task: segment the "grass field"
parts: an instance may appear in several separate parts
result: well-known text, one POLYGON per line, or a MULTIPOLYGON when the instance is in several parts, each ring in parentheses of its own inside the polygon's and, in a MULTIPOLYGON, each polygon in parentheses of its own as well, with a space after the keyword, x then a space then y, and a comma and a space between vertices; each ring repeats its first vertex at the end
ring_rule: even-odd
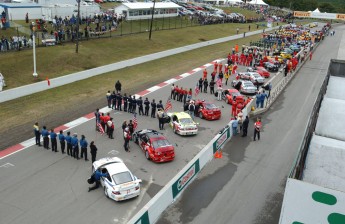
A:
MULTIPOLYGON (((36 80, 32 77, 33 66, 32 65, 32 51, 28 50, 17 52, 12 52, 4 54, 0 54, 0 63, 1 73, 5 76, 8 88, 12 88, 43 80, 47 77, 51 79, 57 77, 75 72, 93 68, 103 65, 116 62, 127 59, 169 49, 186 45, 218 38, 235 34, 237 26, 241 32, 247 32, 248 24, 221 24, 209 26, 199 26, 187 28, 156 32, 152 33, 152 41, 148 40, 148 33, 126 36, 115 38, 105 38, 80 42, 79 54, 75 54, 75 44, 69 43, 53 47, 47 47, 37 48, 37 71, 40 79, 36 80)), ((252 26, 252 30, 256 30, 256 26, 252 26)))

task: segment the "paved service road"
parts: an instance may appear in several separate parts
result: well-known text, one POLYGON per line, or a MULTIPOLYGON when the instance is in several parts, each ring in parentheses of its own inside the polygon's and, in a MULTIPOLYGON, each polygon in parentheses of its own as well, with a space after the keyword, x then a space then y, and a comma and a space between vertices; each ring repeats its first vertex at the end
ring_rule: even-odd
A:
POLYGON ((195 223, 232 224, 274 224, 278 223, 286 179, 297 153, 314 102, 327 71, 330 59, 337 57, 341 35, 345 27, 336 25, 336 36, 326 38, 314 54, 312 61, 307 62, 268 111, 263 116, 263 131, 260 141, 253 142, 253 121, 250 122, 249 137, 243 138, 236 136, 224 147, 223 159, 215 159, 208 164, 198 177, 172 206, 167 209, 157 223, 161 224, 174 223, 195 223))
MULTIPOLYGON (((121 125, 124 120, 132 119, 133 115, 126 113, 110 113, 115 121, 115 140, 111 140, 95 132, 95 119, 89 121, 71 130, 72 135, 75 131, 80 139, 81 133, 85 135, 89 143, 94 139, 99 150, 97 157, 117 156, 122 158, 134 175, 143 180, 142 192, 139 198, 117 203, 106 198, 101 188, 88 194, 87 190, 89 186, 86 181, 91 173, 91 162, 78 161, 66 155, 45 150, 41 147, 32 146, 15 154, 0 160, 0 223, 36 223, 125 223, 144 205, 186 164, 229 122, 231 106, 224 103, 216 101, 214 96, 201 92, 197 98, 213 101, 222 109, 222 119, 217 121, 207 121, 196 119, 200 123, 198 136, 183 137, 173 134, 172 129, 166 126, 166 130, 162 131, 175 146, 176 159, 169 163, 157 164, 146 160, 144 154, 140 151, 138 146, 131 142, 131 153, 126 153, 123 149, 123 143, 121 125)), ((197 79, 201 78, 202 70, 198 73, 176 82, 177 85, 194 89, 197 79)), ((138 116, 139 129, 149 128, 158 129, 158 123, 157 119, 138 116)), ((170 85, 147 95, 149 99, 162 99, 164 104, 170 94, 170 85)), ((173 101, 173 110, 182 111, 182 104, 173 101)), ((208 68, 209 74, 213 66, 208 68)), ((85 111, 86 115, 91 111, 85 111)))

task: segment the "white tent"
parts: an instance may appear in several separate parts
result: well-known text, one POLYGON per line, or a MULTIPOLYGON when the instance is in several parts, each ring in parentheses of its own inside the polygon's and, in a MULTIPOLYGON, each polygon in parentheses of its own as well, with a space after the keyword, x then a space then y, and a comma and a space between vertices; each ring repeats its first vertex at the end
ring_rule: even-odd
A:
POLYGON ((226 2, 231 4, 242 3, 244 3, 240 0, 227 0, 226 2))
POLYGON ((318 8, 313 11, 314 12, 320 13, 320 12, 318 8))
POLYGON ((249 2, 249 4, 256 5, 269 5, 267 4, 264 2, 263 1, 263 0, 251 0, 253 1, 249 2))

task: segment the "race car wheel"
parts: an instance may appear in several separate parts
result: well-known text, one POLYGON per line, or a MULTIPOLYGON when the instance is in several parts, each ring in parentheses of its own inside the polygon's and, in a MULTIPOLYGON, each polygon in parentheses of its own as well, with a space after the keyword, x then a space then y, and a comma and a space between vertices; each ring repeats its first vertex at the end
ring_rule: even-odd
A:
POLYGON ((145 157, 148 159, 146 160, 150 160, 150 157, 148 151, 145 151, 145 157))
POLYGON ((200 119, 203 119, 204 118, 202 112, 200 112, 199 115, 200 119))
POLYGON ((109 198, 108 191, 107 193, 107 189, 108 188, 104 187, 104 192, 106 197, 109 198))

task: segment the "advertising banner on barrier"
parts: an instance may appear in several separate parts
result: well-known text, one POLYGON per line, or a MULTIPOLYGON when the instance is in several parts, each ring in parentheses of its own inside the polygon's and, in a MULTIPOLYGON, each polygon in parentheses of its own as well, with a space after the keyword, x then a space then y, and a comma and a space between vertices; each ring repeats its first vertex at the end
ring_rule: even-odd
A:
POLYGON ((336 19, 345 20, 345 14, 337 14, 336 17, 336 19))
POLYGON ((147 210, 134 224, 150 224, 148 212, 147 210))
POLYGON ((199 159, 198 159, 177 181, 172 185, 172 191, 174 200, 176 197, 184 188, 192 179, 199 171, 200 169, 199 159))
POLYGON ((294 11, 294 17, 310 17, 311 13, 310 12, 300 11, 294 11))
POLYGON ((230 127, 228 127, 228 128, 224 130, 222 134, 213 144, 213 153, 214 153, 221 148, 230 137, 230 127))

